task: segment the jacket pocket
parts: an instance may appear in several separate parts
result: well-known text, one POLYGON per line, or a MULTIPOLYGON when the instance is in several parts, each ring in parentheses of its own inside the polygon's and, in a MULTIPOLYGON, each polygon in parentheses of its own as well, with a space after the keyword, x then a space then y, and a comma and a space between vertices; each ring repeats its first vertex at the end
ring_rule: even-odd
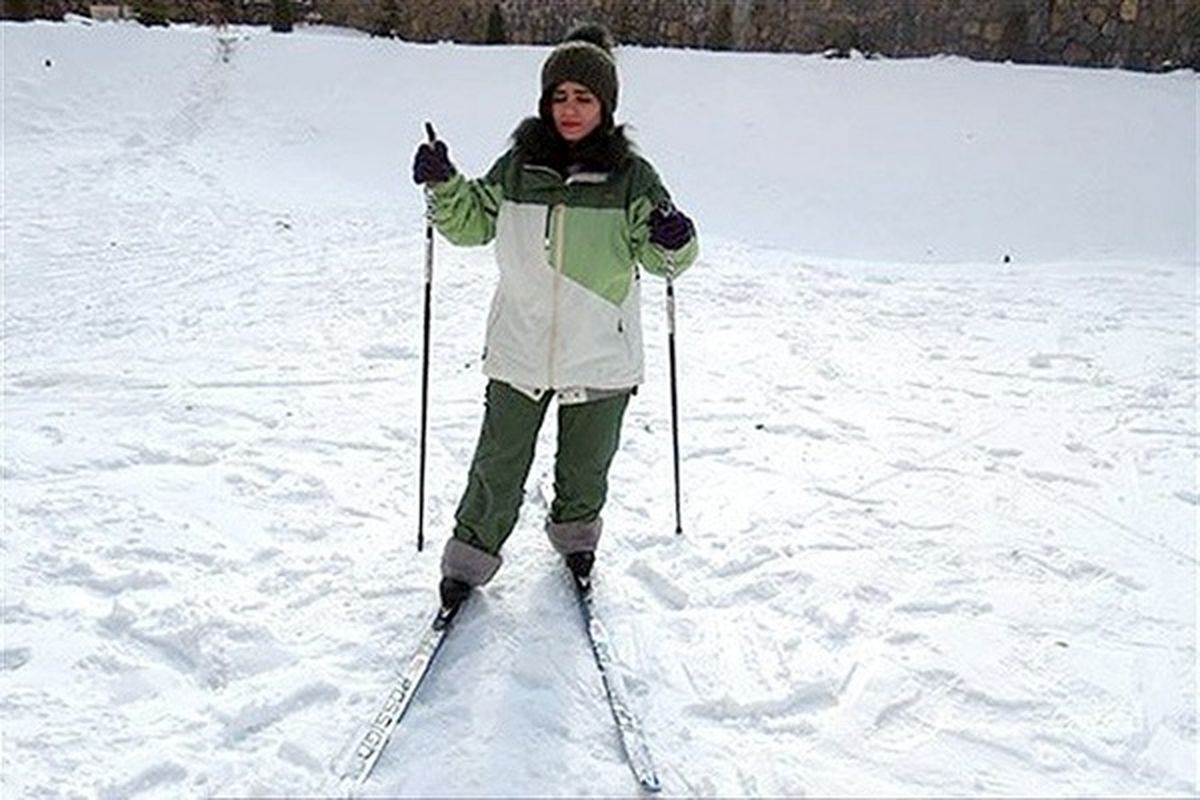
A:
POLYGON ((629 323, 625 318, 624 314, 619 314, 616 322, 617 334, 622 346, 626 359, 631 362, 634 360, 634 344, 630 332, 630 327, 629 323))
POLYGON ((497 334, 497 325, 502 313, 503 303, 503 295, 498 289, 492 299, 487 319, 485 331, 485 343, 482 354, 482 359, 486 361, 491 344, 497 334))

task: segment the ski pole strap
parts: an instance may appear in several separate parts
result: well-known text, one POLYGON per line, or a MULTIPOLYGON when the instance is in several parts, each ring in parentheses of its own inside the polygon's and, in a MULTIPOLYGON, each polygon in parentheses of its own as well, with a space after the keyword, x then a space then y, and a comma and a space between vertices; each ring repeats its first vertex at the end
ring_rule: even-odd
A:
POLYGON ((425 270, 425 282, 428 284, 432 282, 434 231, 434 203, 432 190, 427 186, 425 190, 426 209, 425 213, 426 221, 426 247, 425 270))
POLYGON ((666 305, 668 329, 668 333, 673 335, 675 331, 675 297, 673 279, 675 272, 674 255, 668 252, 666 264, 666 305))
POLYGON ((673 335, 676 331, 675 318, 675 296, 674 292, 673 281, 668 277, 667 282, 666 295, 667 313, 668 333, 673 335))
MULTIPOLYGON (((428 183, 424 187, 426 228, 426 243, 425 280, 426 284, 432 283, 433 256, 434 208, 434 199, 432 187, 428 183)), ((429 144, 433 145, 437 140, 436 133, 431 123, 426 121, 424 126, 429 144)))

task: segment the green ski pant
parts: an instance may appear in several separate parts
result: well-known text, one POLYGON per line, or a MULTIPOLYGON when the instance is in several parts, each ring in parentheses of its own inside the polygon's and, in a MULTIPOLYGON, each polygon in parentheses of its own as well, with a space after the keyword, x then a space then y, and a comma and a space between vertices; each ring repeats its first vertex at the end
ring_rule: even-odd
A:
MULTIPOLYGON (((469 473, 467 487, 456 512, 455 539, 474 548, 496 556, 514 528, 522 501, 524 487, 534 456, 537 438, 553 393, 548 391, 538 402, 505 383, 491 379, 486 389, 486 405, 482 428, 469 473)), ((558 436, 551 521, 555 523, 590 522, 597 519, 606 500, 608 471, 619 444, 621 423, 631 395, 627 393, 579 404, 560 405, 558 411, 558 436)))

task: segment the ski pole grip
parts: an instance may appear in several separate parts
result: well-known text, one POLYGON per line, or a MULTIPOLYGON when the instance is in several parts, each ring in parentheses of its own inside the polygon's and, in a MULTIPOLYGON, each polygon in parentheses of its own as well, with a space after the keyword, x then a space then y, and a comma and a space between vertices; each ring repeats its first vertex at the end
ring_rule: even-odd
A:
MULTIPOLYGON (((432 281, 433 239, 434 223, 433 219, 434 209, 432 189, 429 184, 425 184, 424 189, 425 202, 426 236, 425 280, 427 288, 432 281)), ((431 122, 426 121, 424 125, 429 144, 433 145, 437 140, 436 134, 431 122)))
MULTIPOLYGON (((672 201, 668 198, 659 203, 656 209, 665 216, 668 216, 675 213, 676 209, 672 201)), ((669 284, 675 273, 675 267, 673 254, 668 251, 666 261, 667 278, 669 284)), ((673 295, 673 291, 668 293, 673 295)), ((672 307, 673 305, 673 297, 672 299, 672 307)))
MULTIPOLYGON (((432 217, 433 212, 432 191, 430 186, 427 183, 424 187, 424 191, 426 202, 426 223, 427 221, 426 234, 427 242, 432 243, 433 226, 432 217)), ((426 121, 424 125, 429 144, 432 145, 437 141, 436 133, 431 122, 426 121)), ((428 273, 431 271, 427 258, 427 282, 430 277, 428 273)))

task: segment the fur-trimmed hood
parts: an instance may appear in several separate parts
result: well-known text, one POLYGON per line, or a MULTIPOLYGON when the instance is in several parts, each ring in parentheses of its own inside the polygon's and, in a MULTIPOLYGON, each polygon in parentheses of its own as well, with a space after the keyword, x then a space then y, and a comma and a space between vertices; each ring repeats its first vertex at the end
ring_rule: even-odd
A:
POLYGON ((539 117, 528 117, 519 124, 512 136, 513 148, 519 160, 524 163, 550 167, 565 176, 571 171, 578 169, 611 173, 625 165, 634 152, 634 146, 625 135, 625 126, 619 125, 606 130, 598 129, 576 145, 568 144, 549 124, 539 117))

